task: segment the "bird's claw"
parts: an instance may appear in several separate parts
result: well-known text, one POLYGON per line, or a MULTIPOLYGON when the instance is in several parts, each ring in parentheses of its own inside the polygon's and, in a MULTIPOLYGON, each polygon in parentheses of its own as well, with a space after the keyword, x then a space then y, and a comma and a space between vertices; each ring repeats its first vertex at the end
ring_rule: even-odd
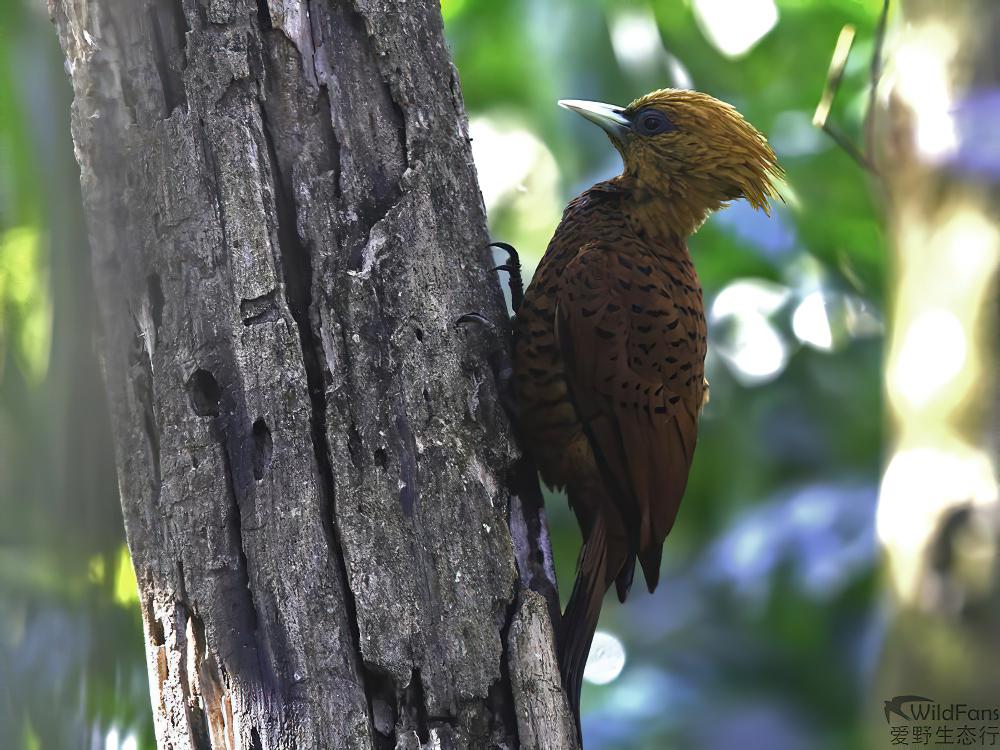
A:
POLYGON ((508 243, 499 241, 495 241, 488 244, 491 247, 495 247, 508 253, 509 259, 512 259, 519 267, 519 256, 517 251, 513 246, 508 243))
MULTIPOLYGON (((489 365, 494 377, 500 402, 512 423, 517 424, 518 411, 513 391, 513 368, 508 354, 504 348, 498 348, 489 356, 489 365)), ((462 315, 454 321, 456 326, 471 324, 480 325, 492 333, 496 332, 496 325, 479 312, 470 312, 462 315)))
POLYGON ((495 327, 493 323, 480 313, 476 312, 472 312, 468 313, 465 313, 455 320, 455 325, 458 326, 473 323, 483 326, 492 331, 495 327))
POLYGON ((517 250, 510 243, 500 242, 491 242, 488 246, 500 249, 507 253, 508 258, 506 263, 496 266, 493 270, 500 271, 506 271, 509 275, 509 287, 511 295, 511 304, 512 310, 516 314, 523 300, 524 290, 520 260, 517 250))
MULTIPOLYGON (((490 367, 493 372, 501 404, 514 425, 518 424, 518 410, 513 393, 513 370, 506 350, 500 349, 491 356, 490 367)), ((509 286, 511 294, 511 305, 515 314, 522 303, 524 293, 520 261, 517 251, 512 245, 502 242, 491 242, 488 247, 495 247, 507 253, 508 257, 506 262, 495 267, 494 271, 506 271, 509 275, 509 286)), ((455 326, 471 324, 480 325, 492 333, 497 333, 497 325, 478 312, 468 312, 455 319, 455 326)), ((509 335, 509 330, 505 332, 509 335)))

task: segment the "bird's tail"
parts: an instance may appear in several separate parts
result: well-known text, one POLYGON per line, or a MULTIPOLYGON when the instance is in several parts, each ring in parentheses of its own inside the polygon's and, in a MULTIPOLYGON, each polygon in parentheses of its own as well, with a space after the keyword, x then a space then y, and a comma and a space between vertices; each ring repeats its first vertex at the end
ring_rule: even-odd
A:
POLYGON ((580 697, 584 670, 597 624, 604 596, 609 584, 607 574, 608 552, 605 522, 599 513, 581 553, 577 575, 571 595, 562 619, 559 643, 559 659, 563 685, 579 729, 580 697))

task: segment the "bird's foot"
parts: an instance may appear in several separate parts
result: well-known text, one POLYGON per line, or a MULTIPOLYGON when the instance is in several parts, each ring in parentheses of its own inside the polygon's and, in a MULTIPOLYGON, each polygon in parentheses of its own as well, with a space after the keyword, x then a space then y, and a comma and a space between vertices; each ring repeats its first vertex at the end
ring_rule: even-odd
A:
POLYGON ((459 325, 472 324, 481 325, 492 333, 496 330, 495 325, 479 312, 471 312, 464 314, 455 320, 455 326, 459 325))
POLYGON ((510 244, 503 242, 492 242, 488 247, 495 247, 506 252, 508 256, 507 262, 493 268, 497 271, 507 271, 509 280, 508 285, 510 290, 512 311, 516 314, 523 300, 524 294, 524 289, 521 266, 517 250, 510 244))
MULTIPOLYGON (((516 425, 518 412, 513 394, 512 377, 512 366, 509 355, 509 346, 511 331, 509 327, 501 333, 506 338, 505 345, 490 358, 490 366, 493 371, 501 403, 511 421, 516 425)), ((515 314, 523 301, 524 291, 520 261, 517 251, 512 245, 502 242, 491 242, 488 247, 497 247, 507 253, 507 261, 495 267, 495 271, 504 271, 508 272, 512 308, 515 314)), ((456 319, 455 325, 465 325, 472 324, 481 326, 492 334, 498 334, 497 326, 480 312, 468 312, 456 319)))
MULTIPOLYGON (((494 376, 500 402, 511 422, 516 424, 517 411, 513 390, 513 370, 507 347, 496 348, 489 358, 489 364, 494 376)), ((496 325, 479 312, 470 312, 462 315, 454 321, 456 326, 469 325, 481 326, 494 335, 497 331, 496 325)))

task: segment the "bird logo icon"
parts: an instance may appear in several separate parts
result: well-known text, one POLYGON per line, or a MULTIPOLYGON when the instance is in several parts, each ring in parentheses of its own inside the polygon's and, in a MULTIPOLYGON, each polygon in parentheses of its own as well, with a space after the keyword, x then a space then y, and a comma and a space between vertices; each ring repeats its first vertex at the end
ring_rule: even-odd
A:
POLYGON ((884 710, 886 721, 891 724, 890 714, 894 714, 908 721, 912 720, 903 709, 904 704, 915 702, 933 702, 932 699, 915 695, 902 695, 884 701, 884 710))

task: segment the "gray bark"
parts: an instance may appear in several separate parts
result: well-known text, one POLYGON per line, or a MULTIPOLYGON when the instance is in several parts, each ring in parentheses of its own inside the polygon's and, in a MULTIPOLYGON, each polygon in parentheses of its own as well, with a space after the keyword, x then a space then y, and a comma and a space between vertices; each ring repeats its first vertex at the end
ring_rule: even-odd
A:
POLYGON ((503 356, 504 338, 484 329, 455 329, 453 320, 472 309, 504 326, 505 311, 489 257, 483 207, 475 180, 458 80, 445 48, 437 3, 377 0, 73 0, 50 0, 75 92, 72 125, 82 182, 100 311, 100 344, 111 407, 125 526, 140 589, 158 743, 165 748, 573 747, 576 743, 554 660, 551 618, 555 592, 540 502, 511 495, 505 476, 515 456, 488 363, 503 356))

